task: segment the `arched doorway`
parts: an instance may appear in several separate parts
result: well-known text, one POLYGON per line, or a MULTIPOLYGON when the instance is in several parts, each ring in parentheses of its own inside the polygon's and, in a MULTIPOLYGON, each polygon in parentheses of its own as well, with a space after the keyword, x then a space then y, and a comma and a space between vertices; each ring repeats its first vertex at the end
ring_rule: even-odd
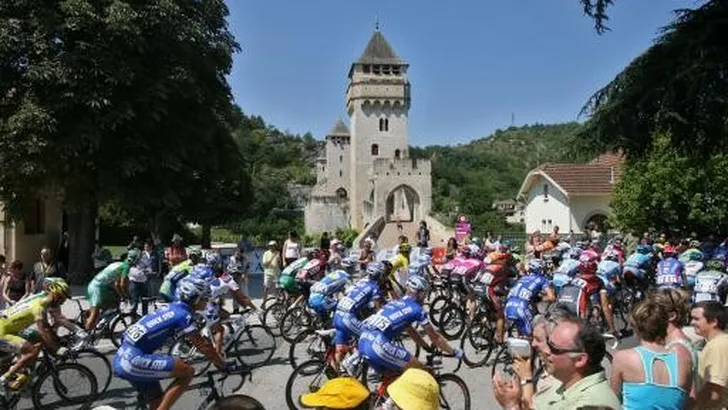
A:
POLYGON ((400 185, 391 191, 387 197, 386 204, 386 215, 387 221, 391 221, 412 222, 423 218, 420 214, 420 198, 418 193, 411 187, 407 185, 400 185))
POLYGON ((588 232, 594 231, 601 232, 605 232, 607 229, 607 215, 597 212, 592 214, 585 219, 583 231, 588 232))

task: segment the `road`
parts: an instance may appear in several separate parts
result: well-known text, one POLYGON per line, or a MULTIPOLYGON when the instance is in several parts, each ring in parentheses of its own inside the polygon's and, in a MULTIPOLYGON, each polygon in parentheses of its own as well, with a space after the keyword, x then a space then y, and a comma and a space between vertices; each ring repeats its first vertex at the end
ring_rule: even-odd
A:
MULTIPOLYGON (((249 395, 259 400, 269 410, 286 409, 285 396, 285 388, 287 380, 292 372, 292 368, 288 362, 288 344, 278 337, 276 351, 269 365, 253 370, 252 380, 246 381, 242 388, 238 392, 249 395)), ((493 397, 491 387, 491 367, 485 367, 470 369, 463 365, 458 374, 468 384, 471 397, 472 409, 495 409, 499 408, 497 403, 493 397)), ((114 377, 107 393, 93 405, 107 405, 119 409, 135 409, 137 401, 135 392, 128 383, 121 379, 114 377)), ((199 390, 185 392, 174 407, 178 409, 195 409, 204 401, 199 390)), ((100 350, 107 355, 110 361, 113 360, 114 349, 110 342, 100 346, 100 350)), ((454 359, 446 358, 443 364, 443 372, 451 372, 457 364, 454 359)), ((70 317, 75 316, 76 311, 75 304, 67 303, 63 307, 65 313, 70 317)), ((30 398, 25 398, 20 403, 17 409, 24 410, 33 408, 30 398)), ((103 370, 102 366, 89 362, 85 363, 96 373, 101 374, 103 370)), ((635 342, 634 338, 624 339, 621 348, 634 346, 635 342)), ((194 383, 200 383, 205 379, 201 377, 195 379, 194 383)), ((222 386, 225 392, 230 394, 229 386, 222 386)), ((70 410, 81 406, 62 408, 70 410)), ((239 377, 232 381, 239 383, 239 377)), ((162 383, 165 388, 168 383, 162 383)))

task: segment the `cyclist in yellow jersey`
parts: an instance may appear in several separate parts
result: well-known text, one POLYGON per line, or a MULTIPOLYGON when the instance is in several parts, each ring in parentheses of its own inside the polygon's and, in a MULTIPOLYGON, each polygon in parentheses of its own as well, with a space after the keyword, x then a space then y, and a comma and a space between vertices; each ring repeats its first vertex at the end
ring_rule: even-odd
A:
POLYGON ((60 306, 70 297, 70 289, 65 281, 57 281, 47 285, 46 291, 21 300, 15 305, 0 314, 0 351, 21 355, 20 359, 8 369, 6 373, 0 377, 0 385, 4 386, 10 381, 10 377, 18 373, 18 371, 35 362, 41 350, 41 343, 32 343, 20 336, 21 332, 32 325, 36 325, 43 344, 53 352, 59 353, 58 344, 52 329, 48 322, 48 309, 60 306))
POLYGON ((398 248, 398 253, 389 260, 391 267, 389 274, 389 279, 392 283, 395 289, 399 289, 398 294, 403 292, 404 288, 403 285, 407 280, 409 265, 409 258, 411 247, 408 243, 401 243, 398 248), (404 272, 400 275, 403 275, 401 283, 397 281, 396 274, 398 272, 404 272))

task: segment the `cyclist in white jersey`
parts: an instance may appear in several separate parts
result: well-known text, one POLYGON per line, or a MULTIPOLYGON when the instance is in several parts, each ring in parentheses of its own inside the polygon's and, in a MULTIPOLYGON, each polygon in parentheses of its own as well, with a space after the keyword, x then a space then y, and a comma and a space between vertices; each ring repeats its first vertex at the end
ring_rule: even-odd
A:
POLYGON ((695 280, 695 286, 693 290, 693 302, 696 303, 703 301, 709 300, 723 303, 725 294, 728 289, 728 276, 725 272, 725 265, 723 261, 717 260, 711 260, 706 263, 707 269, 697 273, 695 280))

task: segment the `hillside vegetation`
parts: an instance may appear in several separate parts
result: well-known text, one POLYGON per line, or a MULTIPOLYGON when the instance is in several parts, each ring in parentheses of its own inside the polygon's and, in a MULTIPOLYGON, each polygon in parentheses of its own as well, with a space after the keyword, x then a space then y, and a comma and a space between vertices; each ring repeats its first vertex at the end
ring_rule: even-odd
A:
POLYGON ((495 131, 492 135, 458 146, 446 146, 410 147, 410 155, 415 158, 428 158, 432 159, 433 211, 442 221, 451 224, 459 212, 468 215, 479 235, 488 230, 496 231, 515 230, 522 231, 521 226, 508 226, 502 217, 492 210, 492 201, 514 198, 527 172, 545 162, 586 162, 587 156, 572 152, 571 140, 581 127, 578 122, 551 125, 535 124, 495 131))

